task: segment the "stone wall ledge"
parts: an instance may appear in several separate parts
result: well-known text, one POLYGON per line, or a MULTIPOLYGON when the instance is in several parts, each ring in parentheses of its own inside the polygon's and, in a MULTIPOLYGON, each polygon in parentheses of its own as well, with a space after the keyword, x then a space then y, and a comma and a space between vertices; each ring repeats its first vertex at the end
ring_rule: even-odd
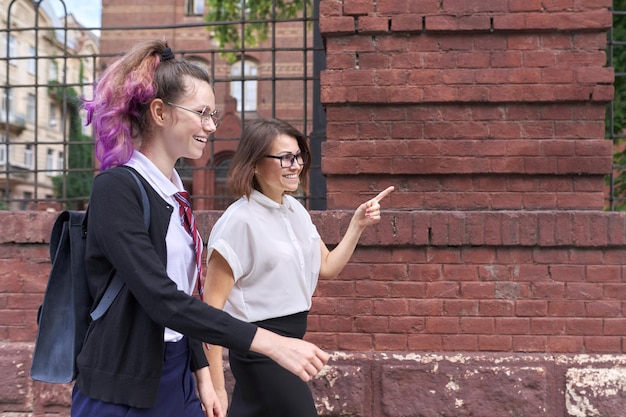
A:
MULTIPOLYGON (((626 243, 626 212, 605 212, 596 210, 542 211, 507 210, 462 211, 424 210, 383 210, 382 220, 379 224, 365 230, 359 242, 359 247, 377 247, 393 245, 409 246, 463 246, 586 247, 605 248, 609 247, 622 248, 626 243)), ((54 220, 58 214, 53 212, 21 211, 17 212, 0 212, 0 243, 8 248, 15 244, 47 245, 54 220)), ((325 242, 329 244, 338 243, 353 214, 353 210, 312 211, 311 216, 325 242)), ((197 211, 196 216, 199 229, 206 243, 213 224, 221 216, 221 211, 197 211)), ((377 191, 357 196, 364 201, 377 195, 377 191)), ((385 203, 393 208, 393 192, 385 203)), ((0 247, 0 259, 4 256, 0 247)))
MULTIPOLYGON (((489 416, 554 417, 566 409, 569 416, 622 416, 622 410, 626 409, 626 357, 622 355, 591 355, 478 353, 394 352, 331 352, 330 362, 310 384, 320 416, 390 417, 411 416, 489 416)), ((48 384, 32 381, 28 375, 33 345, 29 343, 2 343, 0 347, 0 374, 6 382, 0 396, 0 413, 4 415, 25 413, 34 410, 36 415, 69 415, 72 384, 48 384)), ((227 378, 231 390, 233 378, 227 378)))

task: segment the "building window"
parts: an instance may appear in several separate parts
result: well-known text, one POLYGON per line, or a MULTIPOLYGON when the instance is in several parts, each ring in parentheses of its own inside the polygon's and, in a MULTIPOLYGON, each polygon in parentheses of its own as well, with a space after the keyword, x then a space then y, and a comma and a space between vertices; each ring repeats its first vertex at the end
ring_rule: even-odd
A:
POLYGON ((30 48, 29 46, 29 54, 28 65, 27 69, 29 74, 34 75, 35 75, 36 71, 36 52, 35 48, 31 46, 30 48))
POLYGON ((0 164, 6 164, 7 162, 8 147, 7 143, 6 136, 2 135, 0 137, 0 164))
POLYGON ((0 109, 1 109, 6 112, 12 113, 13 109, 13 90, 10 88, 5 88, 3 89, 2 98, 2 103, 0 103, 0 109))
POLYGON ((52 128, 56 127, 58 123, 57 118, 57 109, 54 103, 50 103, 49 110, 49 127, 53 127, 52 128))
POLYGON ((24 155, 24 165, 28 168, 32 169, 34 166, 34 160, 33 145, 31 144, 27 144, 25 148, 24 155))
POLYGON ((27 120, 30 124, 35 122, 35 112, 36 102, 35 95, 30 93, 29 93, 27 97, 27 120))
POLYGON ((257 110, 257 86, 258 66, 255 62, 248 60, 243 60, 235 63, 231 68, 231 75, 233 80, 231 82, 231 94, 237 101, 237 111, 241 113, 242 111, 251 112, 257 110))
POLYGON ((54 152, 51 148, 47 150, 46 161, 46 171, 48 171, 48 175, 53 175, 54 167, 54 152))
POLYGON ((58 79, 58 66, 56 62, 57 61, 51 60, 49 64, 48 74, 49 80, 50 81, 57 81, 58 79))
POLYGON ((196 15, 203 15, 204 13, 204 0, 187 0, 186 14, 191 16, 196 15))
POLYGON ((56 175, 62 175, 62 173, 61 171, 65 169, 64 162, 64 154, 63 152, 59 152, 58 154, 57 161, 57 167, 58 173, 57 171, 56 175))
MULTIPOLYGON (((8 48, 9 58, 18 56, 17 55, 17 39, 14 35, 9 35, 8 48)), ((15 65, 16 65, 17 61, 15 60, 10 60, 10 64, 15 65)))

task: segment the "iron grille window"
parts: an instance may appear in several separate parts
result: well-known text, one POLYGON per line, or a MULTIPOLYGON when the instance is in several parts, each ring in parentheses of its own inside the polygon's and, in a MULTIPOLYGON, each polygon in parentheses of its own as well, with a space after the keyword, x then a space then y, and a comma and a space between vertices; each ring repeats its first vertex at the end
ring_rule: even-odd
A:
MULTIPOLYGON (((199 19, 188 19, 191 23, 178 23, 182 19, 173 19, 173 24, 158 26, 126 26, 118 28, 94 28, 103 37, 95 41, 92 33, 53 19, 51 28, 48 22, 36 24, 35 13, 15 19, 15 9, 8 8, 6 26, 0 29, 0 75, 4 83, 0 107, 0 207, 5 209, 46 208, 84 208, 89 196, 89 187, 77 186, 89 182, 98 171, 93 155, 92 127, 85 125, 85 113, 74 104, 77 96, 91 97, 93 84, 102 70, 137 40, 154 38, 154 33, 166 32, 178 58, 186 58, 206 69, 213 80, 217 103, 225 120, 207 146, 206 159, 201 161, 180 160, 178 166, 186 186, 191 190, 195 209, 223 209, 233 200, 225 188, 228 167, 241 132, 248 121, 260 117, 277 117, 288 121, 310 137, 313 151, 309 189, 302 192, 302 202, 314 209, 325 209, 325 181, 321 173, 320 144, 324 139, 325 122, 319 101, 319 75, 324 53, 321 38, 313 35, 318 23, 306 0, 302 0, 302 14, 282 20, 269 15, 266 21, 246 21, 246 16, 239 16, 239 20, 210 24, 199 19), (218 46, 215 36, 217 28, 228 24, 242 35, 246 27, 264 26, 268 29, 266 41, 256 45, 234 43, 225 47, 218 46), (33 22, 33 27, 24 27, 25 22, 33 22), (121 39, 129 39, 129 44, 122 45, 121 39), (108 49, 103 47, 110 34, 108 49), (207 184, 206 188, 198 188, 198 184, 207 184), (22 72, 27 78, 15 77, 22 72), (98 45, 107 53, 98 52, 98 45), (15 64, 23 71, 15 71, 15 64)), ((172 8, 184 16, 202 16, 207 12, 204 0, 186 0, 184 9, 172 8)), ((48 1, 27 3, 35 10, 48 1)), ((121 4, 121 0, 111 0, 105 5, 121 4)), ((320 0, 312 0, 316 8, 320 0)), ((133 25, 139 19, 131 19, 133 25)))
POLYGON ((257 63, 250 60, 241 60, 232 65, 231 70, 232 79, 231 86, 231 94, 237 101, 237 111, 241 113, 243 111, 252 112, 257 110, 257 85, 258 67, 257 63))
POLYGON ((204 11, 204 0, 187 0, 187 3, 186 14, 192 16, 196 15, 200 16, 203 15, 204 11))

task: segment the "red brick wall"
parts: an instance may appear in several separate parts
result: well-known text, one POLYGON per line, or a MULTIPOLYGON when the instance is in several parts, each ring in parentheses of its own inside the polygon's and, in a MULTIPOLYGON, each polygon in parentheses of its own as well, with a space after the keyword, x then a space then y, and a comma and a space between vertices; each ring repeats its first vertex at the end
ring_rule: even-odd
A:
MULTIPOLYGON (((380 226, 363 236, 359 250, 338 280, 323 280, 319 285, 311 319, 309 338, 332 350, 436 352, 527 352, 588 354, 605 353, 621 354, 625 352, 624 300, 626 289, 623 259, 626 254, 626 218, 624 214, 585 211, 549 212, 504 211, 500 212, 417 211, 384 213, 387 217, 380 226)), ((349 219, 346 211, 316 218, 325 236, 337 236, 336 230, 344 229, 349 219)))
MULTIPOLYGON (((312 213, 326 243, 337 244, 356 205, 392 183, 398 188, 386 201, 382 223, 366 231, 352 260, 337 280, 322 280, 316 293, 307 338, 334 353, 331 362, 311 385, 321 416, 397 417, 404 416, 622 416, 626 405, 623 383, 626 378, 625 342, 626 274, 626 215, 603 211, 603 175, 611 170, 611 144, 603 139, 604 107, 612 95, 613 70, 605 68, 604 44, 611 19, 609 0, 322 0, 320 23, 328 54, 321 90, 329 121, 322 165, 328 181, 328 211, 312 213)), ((70 387, 33 384, 28 377, 29 357, 35 332, 34 320, 49 268, 46 242, 54 214, 0 212, 0 368, 4 390, 0 390, 0 410, 4 413, 67 413, 70 387)), ((204 237, 220 213, 201 210, 197 217, 204 237)))
MULTIPOLYGON (((328 416, 528 416, 586 415, 592 407, 603 416, 621 416, 626 400, 620 389, 624 376, 626 275, 622 266, 626 253, 626 214, 595 211, 546 212, 502 211, 389 211, 380 225, 365 232, 354 258, 337 280, 321 280, 315 297, 307 338, 334 354, 327 368, 311 384, 321 415, 328 416)), ((71 386, 34 383, 27 377, 35 332, 36 307, 40 304, 49 268, 47 239, 55 214, 40 212, 0 212, 0 367, 4 389, 0 390, 0 411, 42 416, 56 412, 68 416, 71 386)), ((334 210, 312 213, 327 244, 335 244, 349 221, 351 210, 334 210)), ((198 221, 204 237, 220 212, 198 212, 198 221)))
POLYGON ((320 25, 327 49, 327 68, 322 77, 322 100, 326 104, 328 140, 324 147, 323 170, 328 176, 329 208, 351 208, 366 195, 393 182, 402 192, 393 194, 391 204, 395 209, 456 210, 484 210, 603 209, 603 175, 611 170, 611 142, 603 140, 605 105, 612 97, 613 69, 605 67, 606 32, 611 23, 610 0, 510 1, 495 0, 419 1, 322 0, 320 25))

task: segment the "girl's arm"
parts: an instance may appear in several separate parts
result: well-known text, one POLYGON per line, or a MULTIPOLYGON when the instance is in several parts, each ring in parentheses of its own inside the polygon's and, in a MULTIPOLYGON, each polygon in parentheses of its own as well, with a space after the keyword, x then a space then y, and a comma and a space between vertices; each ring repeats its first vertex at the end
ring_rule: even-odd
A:
MULTIPOLYGON (((234 284, 234 279, 232 271, 229 265, 223 257, 218 252, 213 250, 207 264, 205 280, 205 302, 210 305, 216 308, 223 309, 226 301, 234 284)), ((226 415, 228 404, 228 399, 225 384, 222 355, 223 351, 222 347, 218 345, 205 346, 207 350, 207 356, 209 363, 209 370, 214 389, 220 402, 224 415, 226 415)))
POLYGON ((380 221, 380 206, 379 202, 394 190, 394 186, 390 186, 372 199, 360 205, 356 210, 352 218, 345 234, 337 246, 330 252, 324 243, 325 242, 321 242, 321 259, 320 276, 326 278, 335 278, 343 269, 352 255, 363 231, 367 226, 375 224, 380 221))
POLYGON ((224 417, 225 415, 224 409, 221 405, 218 397, 212 383, 209 367, 204 367, 199 369, 194 373, 196 380, 198 395, 200 399, 205 417, 224 417))

